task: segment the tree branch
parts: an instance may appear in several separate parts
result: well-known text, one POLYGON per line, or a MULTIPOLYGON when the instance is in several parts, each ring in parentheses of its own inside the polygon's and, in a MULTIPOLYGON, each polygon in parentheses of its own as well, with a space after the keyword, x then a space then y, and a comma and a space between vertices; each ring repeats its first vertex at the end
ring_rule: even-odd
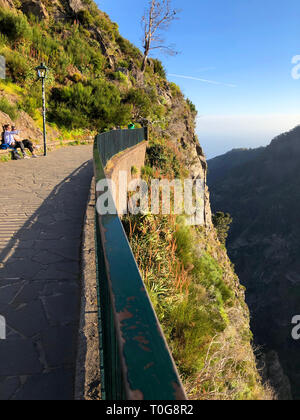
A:
POLYGON ((176 54, 175 50, 169 46, 166 46, 162 44, 164 41, 161 37, 160 32, 167 30, 169 26, 173 21, 177 19, 178 11, 171 8, 171 0, 149 0, 148 7, 142 19, 142 23, 144 35, 143 45, 144 51, 144 55, 142 67, 142 71, 144 71, 146 66, 149 54, 150 51, 155 49, 166 50, 170 54, 176 54), (163 45, 155 45, 158 43, 163 45))

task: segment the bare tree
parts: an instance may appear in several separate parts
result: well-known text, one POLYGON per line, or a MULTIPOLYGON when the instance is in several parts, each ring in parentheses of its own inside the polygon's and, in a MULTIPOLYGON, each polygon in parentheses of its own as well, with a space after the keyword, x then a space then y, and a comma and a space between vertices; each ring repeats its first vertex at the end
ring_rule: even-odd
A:
POLYGON ((177 53, 172 46, 168 46, 164 44, 164 40, 161 35, 161 32, 168 29, 169 25, 177 18, 178 11, 171 8, 171 0, 149 0, 148 7, 142 19, 143 30, 144 32, 143 46, 144 50, 144 54, 142 66, 142 72, 146 71, 145 70, 149 54, 151 50, 156 49, 165 50, 169 54, 173 55, 177 53))

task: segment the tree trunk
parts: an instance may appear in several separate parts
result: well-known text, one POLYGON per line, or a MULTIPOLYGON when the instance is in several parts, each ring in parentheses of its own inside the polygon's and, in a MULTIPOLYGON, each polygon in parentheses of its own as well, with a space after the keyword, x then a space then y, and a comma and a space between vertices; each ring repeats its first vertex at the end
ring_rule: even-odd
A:
POLYGON ((148 59, 148 54, 145 54, 143 58, 143 59, 141 70, 143 74, 145 71, 148 59))

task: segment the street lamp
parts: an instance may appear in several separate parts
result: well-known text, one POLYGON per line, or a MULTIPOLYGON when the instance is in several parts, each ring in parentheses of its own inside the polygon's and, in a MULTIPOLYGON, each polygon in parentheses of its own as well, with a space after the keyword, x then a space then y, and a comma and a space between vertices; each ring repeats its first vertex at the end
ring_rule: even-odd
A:
POLYGON ((45 80, 47 76, 47 73, 48 69, 44 63, 41 64, 41 65, 36 68, 38 78, 42 80, 42 89, 43 109, 43 130, 44 150, 44 156, 48 155, 47 154, 47 150, 46 133, 46 107, 45 88, 45 80))

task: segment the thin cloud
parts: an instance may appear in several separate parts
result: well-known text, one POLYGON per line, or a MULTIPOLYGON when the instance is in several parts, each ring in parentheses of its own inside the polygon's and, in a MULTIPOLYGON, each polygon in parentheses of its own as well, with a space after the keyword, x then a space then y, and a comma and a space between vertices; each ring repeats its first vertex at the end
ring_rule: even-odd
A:
POLYGON ((238 85, 224 83, 216 81, 199 78, 190 76, 174 74, 169 74, 169 76, 174 77, 176 77, 191 80, 199 81, 205 83, 216 85, 224 86, 234 88, 238 87, 236 86, 238 85))

